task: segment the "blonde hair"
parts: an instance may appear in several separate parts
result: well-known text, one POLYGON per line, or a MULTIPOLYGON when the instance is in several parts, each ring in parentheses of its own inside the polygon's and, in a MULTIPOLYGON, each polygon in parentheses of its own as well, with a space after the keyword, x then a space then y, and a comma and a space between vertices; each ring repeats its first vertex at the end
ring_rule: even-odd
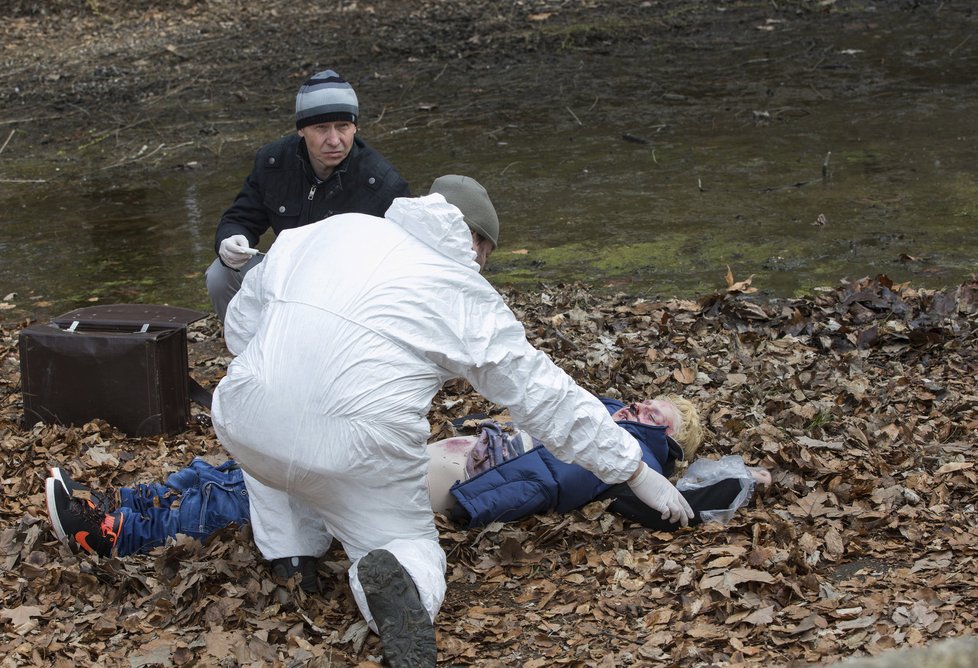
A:
POLYGON ((704 438, 704 431, 701 425, 697 408, 689 400, 674 394, 666 394, 654 398, 672 403, 677 409, 682 419, 682 427, 675 433, 671 437, 678 442, 683 451, 685 460, 690 461, 698 450, 704 438))

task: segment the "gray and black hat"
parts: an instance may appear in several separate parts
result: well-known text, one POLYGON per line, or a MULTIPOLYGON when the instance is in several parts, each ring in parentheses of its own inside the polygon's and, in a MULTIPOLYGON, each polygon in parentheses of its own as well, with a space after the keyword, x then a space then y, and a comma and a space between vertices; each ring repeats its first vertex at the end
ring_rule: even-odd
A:
POLYGON ((304 82, 296 95, 296 128, 301 129, 306 126, 325 122, 346 121, 356 123, 359 114, 358 99, 351 85, 333 70, 325 70, 314 75, 304 82))
POLYGON ((492 242, 494 248, 498 247, 499 229, 498 217, 494 207, 484 187, 472 178, 458 175, 444 175, 435 179, 430 187, 429 194, 438 193, 442 195, 447 202, 455 206, 462 212, 464 220, 468 227, 492 242))

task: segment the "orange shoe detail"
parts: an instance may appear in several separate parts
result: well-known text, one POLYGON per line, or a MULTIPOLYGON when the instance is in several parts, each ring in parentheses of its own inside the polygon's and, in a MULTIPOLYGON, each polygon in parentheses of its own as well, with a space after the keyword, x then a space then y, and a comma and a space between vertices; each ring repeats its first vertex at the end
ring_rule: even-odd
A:
POLYGON ((79 531, 74 536, 75 540, 83 549, 89 553, 93 554, 95 553, 94 549, 89 546, 87 542, 87 538, 90 532, 84 531, 79 531))
POLYGON ((122 526, 123 514, 120 510, 113 514, 106 514, 101 524, 100 529, 103 537, 108 541, 108 545, 104 548, 107 556, 114 554, 114 549, 119 537, 119 532, 122 526))
MULTIPOLYGON (((105 514, 98 528, 102 537, 108 541, 108 545, 103 545, 96 540, 97 544, 107 553, 113 549, 118 539, 118 533, 122 525, 123 514, 118 512, 118 518, 113 514, 105 514)), ((98 551, 90 545, 88 540, 90 535, 89 531, 82 530, 75 533, 74 538, 77 543, 86 551, 92 554, 100 553, 98 551)), ((90 504, 92 508, 95 508, 94 504, 90 504)))
POLYGON ((122 522, 122 513, 119 513, 118 524, 114 515, 106 514, 100 526, 100 529, 103 537, 108 538, 113 546, 118 539, 118 530, 122 522))

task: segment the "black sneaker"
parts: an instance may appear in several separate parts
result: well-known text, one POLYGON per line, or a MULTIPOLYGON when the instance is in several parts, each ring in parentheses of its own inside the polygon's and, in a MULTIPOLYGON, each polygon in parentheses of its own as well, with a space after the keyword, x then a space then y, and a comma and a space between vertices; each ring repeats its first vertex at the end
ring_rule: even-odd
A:
POLYGON ((51 476, 60 482, 66 489, 71 497, 85 499, 90 499, 102 512, 109 513, 113 512, 116 506, 108 496, 101 494, 74 480, 69 476, 66 470, 60 467, 51 467, 50 472, 51 476))
POLYGON ((288 580, 297 573, 301 573, 300 587, 308 594, 318 594, 321 590, 317 569, 319 559, 309 556, 295 556, 291 557, 279 558, 271 560, 271 570, 274 575, 283 579, 288 580))
POLYGON ((383 646, 385 659, 392 668, 413 668, 435 666, 437 655, 434 627, 427 611, 421 603, 416 586, 408 573, 388 550, 373 550, 361 559, 358 565, 358 578, 366 596, 368 607, 378 629, 383 646))
POLYGON ((111 556, 122 525, 123 515, 121 511, 111 514, 104 513, 90 499, 72 498, 64 484, 50 476, 46 481, 47 508, 52 527, 57 538, 71 547, 76 546, 87 552, 105 557, 111 556))

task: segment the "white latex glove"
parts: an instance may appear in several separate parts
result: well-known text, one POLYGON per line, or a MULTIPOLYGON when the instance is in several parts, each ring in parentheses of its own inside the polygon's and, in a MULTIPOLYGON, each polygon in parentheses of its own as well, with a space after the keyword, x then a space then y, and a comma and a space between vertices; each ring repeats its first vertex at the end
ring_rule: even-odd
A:
POLYGON ((255 253, 255 249, 251 249, 248 239, 243 235, 238 234, 230 236, 222 241, 219 248, 219 255, 224 264, 233 269, 239 269, 246 264, 255 253))
POLYGON ((661 518, 674 523, 678 521, 684 527, 688 526, 689 520, 693 518, 694 513, 686 500, 669 480, 642 462, 640 471, 627 483, 635 495, 648 506, 662 513, 661 518))

